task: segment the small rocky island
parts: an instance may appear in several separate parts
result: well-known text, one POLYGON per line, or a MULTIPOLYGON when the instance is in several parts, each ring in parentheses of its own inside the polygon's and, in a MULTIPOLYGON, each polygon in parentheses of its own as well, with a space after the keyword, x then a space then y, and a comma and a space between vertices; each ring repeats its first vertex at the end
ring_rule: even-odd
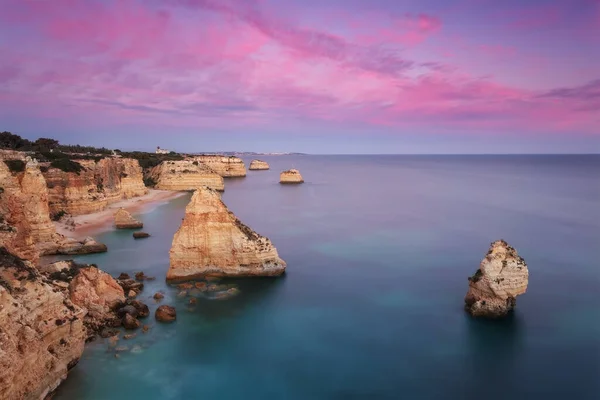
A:
POLYGON ((114 224, 117 229, 139 229, 143 228, 143 223, 133 218, 129 212, 123 208, 121 208, 114 214, 114 224))
POLYGON ((516 307, 516 297, 526 292, 528 281, 528 268, 523 258, 518 255, 516 250, 502 239, 492 243, 488 253, 482 261, 479 268, 473 276, 469 277, 469 289, 465 299, 465 310, 475 317, 499 318, 506 315, 516 307))
POLYGON ((252 160, 249 167, 249 170, 269 170, 270 168, 269 164, 266 162, 261 160, 255 159, 256 160, 252 160))
POLYGON ((278 276, 285 272, 286 264, 280 257, 269 239, 260 235, 244 224, 230 211, 222 201, 219 193, 209 188, 204 187, 197 190, 186 208, 185 216, 179 229, 174 236, 170 254, 170 267, 167 273, 167 281, 184 281, 208 276, 221 277, 278 276))
POLYGON ((291 169, 281 172, 280 177, 280 183, 283 184, 299 184, 304 183, 304 181, 298 169, 291 169))

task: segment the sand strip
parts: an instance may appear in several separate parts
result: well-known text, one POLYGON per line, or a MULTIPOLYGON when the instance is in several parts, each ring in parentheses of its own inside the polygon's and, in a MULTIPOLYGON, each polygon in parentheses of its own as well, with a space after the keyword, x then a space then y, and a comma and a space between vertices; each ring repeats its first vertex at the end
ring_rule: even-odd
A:
POLYGON ((180 197, 186 194, 185 192, 180 192, 150 189, 148 194, 138 197, 122 200, 111 204, 105 209, 99 212, 71 217, 75 225, 68 224, 62 221, 54 223, 58 233, 70 237, 78 238, 90 235, 109 228, 113 223, 113 214, 121 207, 133 214, 145 212, 150 210, 160 204, 165 203, 175 198, 180 197))

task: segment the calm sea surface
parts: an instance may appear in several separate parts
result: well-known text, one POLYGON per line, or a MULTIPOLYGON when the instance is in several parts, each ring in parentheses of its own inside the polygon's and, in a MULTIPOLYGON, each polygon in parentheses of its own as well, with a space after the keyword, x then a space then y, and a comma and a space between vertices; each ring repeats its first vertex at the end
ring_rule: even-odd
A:
POLYGON ((113 275, 142 270, 158 279, 147 284, 140 297, 150 305, 152 314, 157 305, 150 297, 161 289, 167 294, 161 304, 176 305, 179 317, 173 325, 162 325, 149 318, 150 332, 118 343, 129 348, 117 360, 102 338, 88 346, 80 362, 56 395, 56 399, 363 399, 600 399, 600 156, 263 156, 271 165, 271 171, 249 171, 247 178, 227 180, 223 201, 242 221, 272 240, 288 267, 285 277, 236 281, 242 293, 226 301, 202 298, 192 307, 164 282, 172 237, 180 224, 189 195, 174 200, 140 216, 152 238, 134 241, 130 232, 106 231, 96 236, 110 247, 107 254, 80 257, 79 261, 94 263, 113 275), (469 277, 476 270, 491 241, 502 238, 508 241, 528 263, 530 274, 528 292, 518 298, 516 313, 503 321, 473 320, 462 310, 469 277), (280 170, 297 167, 307 182, 302 186, 282 186, 277 183, 280 170))

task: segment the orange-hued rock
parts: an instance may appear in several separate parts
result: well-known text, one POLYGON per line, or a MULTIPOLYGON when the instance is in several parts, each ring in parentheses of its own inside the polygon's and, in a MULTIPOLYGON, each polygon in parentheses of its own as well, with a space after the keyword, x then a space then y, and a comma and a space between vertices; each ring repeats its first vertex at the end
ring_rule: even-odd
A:
POLYGON ((5 249, 0 248, 0 399, 43 399, 51 392, 67 377, 67 373, 78 361, 83 351, 87 335, 83 323, 85 310, 72 303, 61 289, 38 272, 31 264, 9 254, 5 249))
POLYGON ((111 317, 111 310, 117 304, 125 301, 125 297, 124 290, 112 276, 104 272, 93 266, 89 266, 79 269, 71 281, 69 285, 70 298, 73 303, 88 310, 89 316, 97 320, 104 320, 111 317))
POLYGON ((502 240, 492 243, 488 253, 482 261, 479 268, 473 276, 469 277, 469 289, 465 299, 465 308, 472 316, 494 318, 504 316, 515 307, 517 296, 525 293, 528 285, 528 268, 523 258, 518 255, 515 249, 502 240))
POLYGON ((155 167, 150 171, 149 175, 155 183, 155 189, 181 191, 193 191, 200 187, 206 186, 219 191, 224 191, 224 185, 223 177, 201 162, 196 160, 190 160, 170 161, 165 161, 155 167))
POLYGON ((49 206, 51 214, 56 214, 62 211, 72 215, 81 215, 103 210, 110 204, 120 200, 145 195, 148 191, 143 182, 143 173, 138 161, 133 159, 108 157, 98 161, 88 160, 76 160, 84 169, 78 173, 72 172, 66 172, 56 168, 50 168, 43 174, 47 182, 49 194, 49 206))
POLYGON ((193 161, 198 161, 206 165, 223 177, 246 177, 246 168, 242 159, 234 156, 212 155, 201 155, 199 156, 195 156, 190 159, 193 161))
POLYGON ((61 254, 86 254, 92 252, 106 251, 106 246, 98 243, 89 238, 78 240, 67 238, 57 233, 54 225, 50 219, 48 201, 48 193, 45 180, 36 161, 28 159, 24 172, 12 173, 4 162, 0 162, 0 213, 4 219, 0 223, 0 244, 18 256, 36 263, 40 255, 61 254))
POLYGON ((175 234, 170 252, 170 267, 167 273, 167 280, 186 280, 206 276, 279 276, 285 271, 286 263, 279 257, 276 249, 269 239, 258 234, 238 220, 227 208, 221 199, 219 193, 208 188, 201 188, 196 191, 187 207, 184 219, 179 229, 175 234))
POLYGON ((260 160, 252 160, 249 167, 249 170, 269 170, 270 168, 269 164, 267 162, 260 160))
POLYGON ((117 229, 138 229, 143 227, 143 223, 133 218, 129 212, 123 208, 120 208, 114 215, 114 224, 117 229))
POLYGON ((289 169, 291 170, 287 170, 280 173, 280 183, 283 184, 299 184, 304 182, 304 181, 300 173, 297 169, 289 169))

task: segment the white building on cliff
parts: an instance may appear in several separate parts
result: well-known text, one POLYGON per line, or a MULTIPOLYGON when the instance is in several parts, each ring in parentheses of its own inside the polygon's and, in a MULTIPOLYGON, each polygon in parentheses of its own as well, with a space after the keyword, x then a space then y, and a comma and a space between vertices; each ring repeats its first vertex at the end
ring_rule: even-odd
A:
POLYGON ((157 154, 169 154, 170 152, 169 150, 165 149, 161 149, 160 146, 157 146, 157 148, 155 152, 157 154))

